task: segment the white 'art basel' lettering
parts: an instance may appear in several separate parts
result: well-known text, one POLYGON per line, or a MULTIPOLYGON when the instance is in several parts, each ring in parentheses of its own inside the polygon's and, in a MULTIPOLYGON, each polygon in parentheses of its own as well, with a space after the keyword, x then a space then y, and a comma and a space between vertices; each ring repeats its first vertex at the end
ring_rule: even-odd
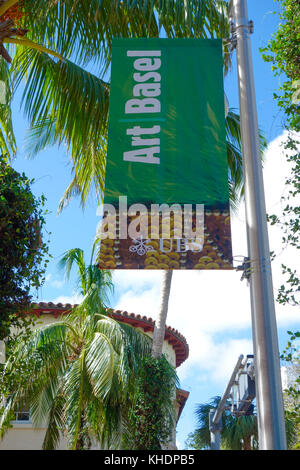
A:
MULTIPOLYGON (((157 71, 161 66, 161 51, 127 51, 127 57, 137 57, 133 64, 134 69, 139 72, 132 75, 136 83, 133 88, 133 98, 128 100, 125 104, 125 114, 133 115, 159 113, 161 112, 161 104, 158 98, 161 93, 161 75, 157 71)), ((126 135, 132 135, 131 144, 133 149, 123 153, 123 159, 128 162, 154 164, 160 164, 160 139, 159 135, 161 126, 155 125, 151 127, 144 128, 136 126, 126 131, 126 135), (148 136, 146 138, 139 137, 144 134, 148 136)))

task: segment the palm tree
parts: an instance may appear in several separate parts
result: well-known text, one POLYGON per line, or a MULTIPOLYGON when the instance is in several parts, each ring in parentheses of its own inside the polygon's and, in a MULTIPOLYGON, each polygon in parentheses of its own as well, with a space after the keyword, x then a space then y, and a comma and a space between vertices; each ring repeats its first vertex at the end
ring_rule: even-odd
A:
POLYGON ((161 301, 160 306, 155 324, 153 336, 152 351, 152 355, 155 359, 162 355, 163 346, 165 333, 166 321, 168 310, 168 306, 171 288, 172 276, 173 272, 172 269, 163 271, 162 283, 161 292, 161 301))
POLYGON ((65 253, 60 263, 69 277, 72 267, 76 264, 78 269, 81 292, 84 298, 81 304, 58 322, 34 330, 27 343, 20 342, 10 356, 5 372, 9 374, 23 363, 30 364, 28 380, 14 390, 8 401, 1 419, 0 428, 4 429, 10 418, 11 410, 24 407, 30 408, 34 425, 39 426, 46 422, 46 432, 43 444, 43 449, 56 449, 62 433, 67 433, 69 449, 78 449, 90 448, 92 438, 103 446, 116 448, 120 445, 122 433, 126 424, 128 404, 135 388, 134 382, 139 363, 145 356, 150 354, 150 341, 147 336, 130 326, 116 321, 106 314, 105 308, 109 293, 112 287, 110 271, 101 271, 93 264, 86 266, 82 250, 74 249, 65 253))
POLYGON ((244 415, 236 417, 229 415, 225 417, 226 426, 222 434, 223 448, 229 450, 253 450, 258 448, 258 442, 257 419, 256 415, 253 415, 244 415))
MULTIPOLYGON (((255 415, 252 415, 235 417, 231 415, 230 411, 224 411, 222 417, 222 431, 221 429, 222 447, 223 450, 250 450, 257 447, 257 419, 255 415)), ((198 424, 198 428, 191 434, 189 436, 187 444, 191 447, 197 449, 210 449, 209 413, 212 408, 216 409, 221 398, 219 397, 213 397, 209 403, 201 404, 197 405, 196 413, 198 424)))
MULTIPOLYGON (((28 155, 34 155, 47 146, 55 144, 65 144, 71 157, 73 179, 66 190, 60 205, 60 210, 73 195, 80 195, 83 206, 93 186, 96 190, 98 201, 102 200, 104 181, 107 135, 107 123, 109 96, 109 84, 106 79, 111 59, 111 41, 113 37, 158 37, 162 29, 168 37, 228 37, 227 4, 224 0, 198 0, 163 2, 159 0, 116 1, 104 0, 76 0, 76 2, 57 0, 22 0, 24 15, 20 20, 21 27, 27 30, 26 39, 55 50, 65 60, 57 60, 41 50, 34 50, 18 43, 11 67, 14 89, 24 80, 25 84, 22 100, 25 112, 30 122, 30 131, 27 140, 28 155)), ((226 70, 230 62, 228 46, 224 44, 226 70)))
POLYGON ((3 44, 10 44, 19 45, 40 51, 55 56, 56 58, 63 59, 57 53, 46 48, 41 45, 34 42, 25 37, 28 31, 25 29, 17 27, 23 15, 23 11, 19 5, 17 0, 0 0, 0 84, 1 88, 0 109, 0 151, 9 160, 16 155, 16 143, 13 128, 11 112, 12 86, 12 82, 9 73, 8 65, 12 60, 8 52, 5 48, 3 44))
POLYGON ((4 59, 0 58, 0 70, 1 88, 0 121, 0 151, 2 155, 15 156, 16 154, 16 144, 15 137, 13 131, 12 119, 11 112, 11 91, 10 82, 7 63, 4 59))
MULTIPOLYGON (((166 2, 155 0, 122 1, 112 2, 108 0, 78 0, 74 3, 60 0, 5 0, 0 0, 0 18, 19 5, 18 30, 26 31, 26 37, 3 38, 15 52, 10 71, 10 88, 16 90, 21 83, 25 83, 22 99, 25 113, 31 124, 27 139, 28 156, 33 156, 48 145, 65 144, 70 153, 74 178, 66 190, 60 205, 60 210, 73 195, 80 195, 83 206, 92 187, 95 186, 98 202, 102 199, 104 184, 109 94, 110 84, 105 80, 111 59, 111 41, 113 37, 158 37, 162 30, 170 37, 220 37, 227 38, 229 34, 228 5, 225 0, 198 0, 166 2), (97 74, 91 73, 94 68, 97 74)), ((230 111, 226 121, 228 140, 228 162, 231 174, 237 185, 241 172, 240 154, 236 139, 239 134, 239 116, 230 111)), ((228 44, 224 43, 224 72, 228 71, 231 59, 228 44)), ((15 143, 10 119, 6 116, 5 122, 10 124, 6 134, 10 136, 12 154, 15 154, 15 143)), ((230 187, 232 200, 237 199, 234 190, 230 187)))
MULTIPOLYGON (((227 409, 223 412, 221 420, 222 427, 221 432, 221 441, 222 439, 221 449, 226 450, 256 450, 258 446, 257 416, 253 414, 237 416, 233 416, 230 411, 230 403, 227 401, 227 409)), ((211 444, 209 425, 209 413, 211 409, 216 409, 220 401, 221 397, 217 396, 212 398, 210 402, 198 405, 196 409, 196 415, 198 423, 197 429, 192 433, 188 437, 187 443, 188 447, 200 450, 203 449, 209 449, 211 444)), ((297 434, 295 424, 292 420, 286 417, 286 425, 288 449, 292 449, 297 438, 297 434)))

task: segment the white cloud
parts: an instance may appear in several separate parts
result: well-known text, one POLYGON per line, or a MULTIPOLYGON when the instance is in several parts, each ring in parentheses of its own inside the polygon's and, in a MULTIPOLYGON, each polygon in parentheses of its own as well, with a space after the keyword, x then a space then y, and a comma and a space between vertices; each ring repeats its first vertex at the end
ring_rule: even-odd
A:
POLYGON ((56 288, 58 289, 62 289, 62 288, 65 284, 66 283, 62 280, 54 280, 50 283, 51 285, 51 286, 56 288))
POLYGON ((118 289, 127 289, 128 285, 133 285, 135 290, 142 290, 150 286, 161 286, 162 273, 161 271, 149 270, 130 270, 122 271, 124 270, 113 271, 113 280, 115 284, 118 289))
POLYGON ((227 382, 240 355, 252 354, 253 347, 251 339, 243 338, 239 339, 227 338, 220 341, 215 340, 213 336, 205 333, 195 334, 191 337, 189 342, 190 352, 190 356, 188 360, 183 363, 178 370, 178 376, 181 381, 187 378, 195 375, 195 370, 201 370, 201 374, 198 375, 201 382, 205 381, 205 376, 210 382, 221 383, 227 382))
POLYGON ((71 296, 66 296, 62 295, 53 300, 53 303, 58 303, 67 304, 67 303, 72 305, 81 303, 83 299, 83 296, 75 293, 71 296))
POLYGON ((55 288, 60 289, 65 285, 65 281, 63 280, 53 279, 53 275, 50 273, 46 275, 45 280, 45 284, 55 288))
POLYGON ((142 292, 138 293, 133 289, 126 290, 126 293, 122 294, 118 302, 114 308, 130 312, 137 313, 151 317, 155 319, 158 308, 159 292, 159 288, 155 287, 147 289, 142 292))

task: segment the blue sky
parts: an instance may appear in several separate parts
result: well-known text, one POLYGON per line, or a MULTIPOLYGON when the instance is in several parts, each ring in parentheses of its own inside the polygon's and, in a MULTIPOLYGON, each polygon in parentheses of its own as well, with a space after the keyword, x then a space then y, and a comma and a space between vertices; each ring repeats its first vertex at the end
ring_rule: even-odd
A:
MULTIPOLYGON (((178 443, 183 449, 186 436, 196 428, 194 413, 196 403, 202 403, 217 395, 222 395, 239 354, 251 354, 252 348, 249 291, 245 281, 240 281, 241 274, 237 272, 175 272, 170 301, 170 309, 167 323, 181 332, 186 338, 190 346, 190 357, 178 370, 182 387, 191 393, 178 426, 178 443)), ((25 172, 28 177, 36 179, 31 189, 38 196, 44 194, 47 199, 47 230, 50 234, 50 251, 53 257, 48 267, 46 284, 34 295, 36 301, 77 302, 74 281, 66 283, 56 264, 65 250, 78 247, 85 250, 88 259, 99 219, 95 197, 91 196, 83 212, 78 199, 72 200, 68 207, 58 217, 57 212, 59 201, 71 179, 70 165, 64 148, 51 148, 41 152, 34 160, 27 160, 24 148, 24 134, 28 125, 20 111, 18 95, 14 104, 13 115, 19 150, 13 165, 16 170, 25 172)), ((269 210, 280 210, 280 197, 284 189, 284 175, 289 171, 282 159, 280 144, 283 138, 283 117, 273 100, 273 92, 280 86, 280 78, 273 76, 271 65, 263 62, 258 48, 264 47, 277 28, 280 18, 272 13, 279 10, 278 3, 271 0, 248 0, 249 18, 254 20, 254 33, 251 37, 259 124, 270 144, 266 157, 266 163, 264 172, 267 206, 269 210)), ((111 300, 111 306, 154 317, 158 309, 161 272, 132 272, 115 273, 115 293, 111 300)), ((280 348, 282 351, 287 339, 286 330, 299 328, 299 317, 293 308, 277 306, 277 316, 280 348)), ((243 205, 238 214, 232 218, 233 255, 246 255, 245 221, 243 205)), ((295 259, 289 249, 282 251, 280 243, 280 233, 273 228, 270 237, 271 248, 281 255, 273 266, 274 288, 281 284, 280 262, 295 259)), ((238 90, 234 54, 232 70, 225 79, 225 90, 231 107, 238 108, 238 90)))

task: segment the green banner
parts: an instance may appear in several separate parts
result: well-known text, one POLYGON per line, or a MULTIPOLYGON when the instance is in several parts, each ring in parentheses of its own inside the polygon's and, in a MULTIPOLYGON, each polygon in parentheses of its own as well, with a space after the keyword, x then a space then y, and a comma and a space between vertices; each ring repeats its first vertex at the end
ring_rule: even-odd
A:
POLYGON ((145 203, 151 202, 164 203, 202 203, 208 206, 228 203, 228 173, 226 161, 223 76, 222 67, 222 40, 186 39, 115 39, 113 43, 109 121, 109 135, 105 194, 105 201, 109 203, 117 202, 119 195, 127 195, 129 205, 136 202, 145 203))
MULTIPOLYGON (((114 247, 112 241, 103 240, 101 268, 147 268, 146 258, 162 250, 163 263, 154 263, 157 269, 201 269, 210 264, 210 269, 231 268, 231 249, 229 215, 228 170, 226 156, 225 122, 222 57, 222 41, 218 39, 152 39, 113 39, 107 161, 104 203, 114 205, 118 218, 120 214, 120 197, 126 197, 126 210, 134 204, 142 204, 149 209, 153 204, 180 205, 183 210, 185 204, 202 205, 205 216, 201 249, 195 254, 185 241, 182 248, 176 234, 174 220, 184 223, 184 218, 172 218, 171 234, 167 238, 161 223, 157 241, 152 244, 153 234, 150 230, 139 237, 115 235, 107 238, 121 238, 114 247), (185 253, 178 258, 173 256, 177 263, 167 263, 165 256, 170 247, 170 252, 185 253), (206 256, 211 252, 207 248, 208 243, 215 244, 214 256, 206 256), (161 239, 169 240, 168 247, 161 245, 161 239), (200 261, 208 257, 208 262, 200 261)), ((194 228, 196 210, 194 206, 192 218, 194 228)), ((127 216, 127 227, 134 218, 127 216)), ((187 238, 181 234, 180 240, 187 238)))

